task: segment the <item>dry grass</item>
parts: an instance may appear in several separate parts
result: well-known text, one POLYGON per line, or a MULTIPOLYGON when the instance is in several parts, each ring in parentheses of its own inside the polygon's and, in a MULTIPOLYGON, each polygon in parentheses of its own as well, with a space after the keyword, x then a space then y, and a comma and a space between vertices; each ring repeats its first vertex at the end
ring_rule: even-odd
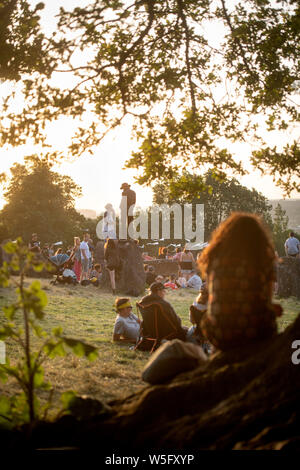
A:
MULTIPOLYGON (((48 298, 47 314, 43 322, 43 328, 50 332, 53 327, 62 326, 66 336, 79 338, 97 347, 99 355, 98 359, 93 362, 68 354, 65 358, 47 359, 44 364, 46 379, 50 381, 54 388, 53 400, 55 408, 59 408, 59 398, 62 392, 69 390, 73 390, 80 394, 99 399, 106 402, 126 396, 145 386, 141 379, 141 371, 148 359, 150 353, 144 352, 135 352, 129 349, 129 345, 119 345, 112 342, 112 332, 116 313, 113 310, 114 297, 110 293, 106 293, 92 286, 80 287, 51 286, 48 280, 41 280, 42 286, 46 291, 48 298)), ((197 292, 189 290, 168 292, 167 298, 172 304, 182 319, 184 325, 189 326, 188 313, 189 307, 197 292)), ((296 316, 300 310, 300 302, 293 298, 280 301, 284 308, 284 314, 279 321, 280 330, 284 329, 296 316)), ((0 289, 0 308, 8 303, 15 297, 12 289, 0 289)), ((5 384, 0 383, 0 393, 9 394, 17 392, 17 386, 12 379, 5 384)), ((9 340, 7 345, 7 355, 12 363, 16 362, 20 353, 9 340)), ((39 340, 34 340, 33 345, 37 346, 39 340)), ((46 398, 45 391, 41 396, 42 400, 46 398)), ((0 313, 0 325, 4 314, 0 313)), ((133 306, 137 299, 132 297, 133 306)))

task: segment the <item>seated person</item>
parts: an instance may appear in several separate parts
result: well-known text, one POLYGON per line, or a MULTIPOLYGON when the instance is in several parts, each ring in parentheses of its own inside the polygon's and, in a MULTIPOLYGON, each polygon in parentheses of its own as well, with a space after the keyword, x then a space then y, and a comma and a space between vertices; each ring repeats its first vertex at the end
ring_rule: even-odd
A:
POLYGON ((146 285, 149 286, 155 281, 156 276, 155 271, 153 266, 146 265, 145 267, 146 277, 146 285))
POLYGON ((200 277, 196 271, 192 271, 192 272, 187 282, 187 287, 194 289, 199 291, 202 284, 202 281, 200 277))
POLYGON ((157 275, 155 279, 155 282, 159 282, 162 283, 166 282, 166 281, 165 277, 161 275, 157 275))
POLYGON ((164 282, 164 286, 167 288, 171 288, 173 290, 177 289, 178 287, 176 283, 176 277, 175 275, 171 275, 169 279, 165 284, 164 282))
POLYGON ((177 286, 181 288, 186 288, 187 286, 187 282, 186 278, 182 275, 181 270, 178 275, 178 277, 176 281, 177 286))
POLYGON ((282 314, 281 306, 272 303, 273 284, 275 279, 275 253, 271 236, 266 227, 257 215, 245 213, 234 213, 217 228, 208 247, 204 250, 199 260, 200 267, 207 280, 209 293, 208 308, 201 321, 201 329, 209 341, 219 350, 226 351, 235 348, 243 348, 248 344, 271 337, 277 333, 276 317, 282 314))
POLYGON ((46 245, 45 243, 42 249, 42 255, 46 258, 50 257, 49 256, 49 244, 46 243, 46 245))
POLYGON ((71 266, 72 265, 68 264, 63 271, 62 276, 62 281, 65 282, 72 284, 76 284, 77 282, 77 278, 75 273, 71 268, 71 266))
POLYGON ((97 286, 100 284, 103 274, 102 275, 101 265, 97 263, 98 264, 95 264, 90 274, 90 281, 91 281, 93 285, 97 286))
POLYGON ((150 261, 154 259, 154 258, 148 255, 148 253, 144 252, 143 251, 142 256, 143 260, 146 261, 150 261))
POLYGON ((140 331, 140 325, 141 321, 132 312, 132 307, 129 298, 117 298, 115 301, 115 305, 117 314, 118 314, 115 321, 113 335, 113 341, 116 342, 135 343, 139 337, 140 331))
MULTIPOLYGON (((150 287, 150 294, 149 294, 142 298, 138 305, 143 313, 143 320, 141 328, 141 334, 142 338, 151 338, 154 342, 155 348, 159 346, 162 339, 173 339, 177 338, 185 341, 186 333, 186 329, 182 327, 180 317, 175 312, 172 306, 164 299, 165 295, 165 286, 160 282, 154 282, 150 287)), ((149 349, 154 345, 152 344, 149 349)))
POLYGON ((33 232, 31 240, 29 243, 28 247, 30 251, 36 253, 40 253, 41 251, 41 245, 39 239, 38 241, 38 236, 35 232, 34 234, 33 232))
POLYGON ((208 355, 211 351, 211 348, 201 329, 200 324, 202 318, 207 311, 208 295, 208 291, 205 283, 203 283, 200 289, 200 293, 197 298, 190 307, 190 320, 193 325, 188 330, 186 339, 188 341, 201 346, 208 355))

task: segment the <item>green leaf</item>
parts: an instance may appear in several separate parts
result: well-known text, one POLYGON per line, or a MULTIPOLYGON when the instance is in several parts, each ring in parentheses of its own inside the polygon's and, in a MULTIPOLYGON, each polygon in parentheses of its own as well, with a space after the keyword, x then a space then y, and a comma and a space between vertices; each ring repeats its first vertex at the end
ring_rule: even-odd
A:
POLYGON ((14 336, 14 330, 8 325, 6 325, 0 329, 0 340, 5 340, 6 338, 14 336))
POLYGON ((62 341, 54 342, 56 341, 50 341, 44 346, 43 350, 45 354, 51 358, 53 358, 58 356, 63 357, 66 355, 66 350, 65 352, 64 346, 62 341))
POLYGON ((44 371, 42 367, 41 366, 35 371, 34 378, 34 386, 38 388, 42 387, 42 386, 44 383, 44 371))
POLYGON ((3 248, 4 248, 5 252, 9 254, 13 254, 17 252, 17 248, 18 248, 16 243, 12 242, 9 242, 5 244, 3 248))
POLYGON ((15 314, 19 307, 17 304, 11 304, 11 305, 3 307, 3 311, 6 317, 10 320, 12 320, 13 319, 15 314))
POLYGON ((63 331, 62 327, 56 327, 52 329, 52 332, 54 336, 60 337, 62 335, 63 331))
POLYGON ((72 404, 73 404, 77 397, 74 391, 68 391, 63 393, 62 392, 61 399, 63 405, 63 409, 65 410, 68 410, 72 404))
POLYGON ((0 395, 0 423, 1 427, 10 428, 11 428, 13 424, 12 420, 11 399, 8 397, 2 395, 1 397, 0 395))
POLYGON ((95 360, 98 356, 97 348, 82 341, 73 338, 63 337, 62 338, 63 340, 66 345, 71 348, 74 353, 78 356, 83 357, 81 356, 87 357, 90 361, 95 360))
POLYGON ((0 365, 0 379, 4 384, 7 381, 8 377, 1 364, 0 365))

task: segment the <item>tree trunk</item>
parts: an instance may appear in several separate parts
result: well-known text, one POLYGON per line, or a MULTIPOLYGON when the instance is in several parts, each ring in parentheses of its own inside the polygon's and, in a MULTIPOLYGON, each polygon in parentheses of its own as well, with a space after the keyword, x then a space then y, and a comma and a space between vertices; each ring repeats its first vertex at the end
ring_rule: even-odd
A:
MULTIPOLYGON (((40 424, 33 437, 33 444, 40 447, 69 445, 86 449, 98 448, 99 444, 106 453, 117 449, 121 452, 140 451, 154 449, 296 449, 300 442, 299 432, 300 424, 299 400, 300 384, 300 364, 292 363, 292 354, 300 359, 300 355, 292 347, 293 342, 300 339, 300 314, 293 324, 276 337, 240 350, 234 350, 229 353, 216 353, 211 359, 194 370, 180 375, 168 383, 156 386, 149 386, 128 398, 110 403, 110 409, 95 413, 95 416, 67 416, 53 424, 40 424)), ((88 399, 81 399, 84 406, 88 399)))

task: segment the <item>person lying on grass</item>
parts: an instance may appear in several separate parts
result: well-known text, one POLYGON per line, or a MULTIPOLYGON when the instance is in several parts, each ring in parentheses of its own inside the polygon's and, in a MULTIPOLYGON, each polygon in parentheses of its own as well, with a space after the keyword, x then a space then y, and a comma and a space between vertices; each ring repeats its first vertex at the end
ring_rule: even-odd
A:
POLYGON ((282 314, 281 306, 272 303, 273 286, 275 279, 275 252, 271 237, 266 227, 258 216, 246 213, 234 213, 217 228, 208 247, 204 250, 199 260, 199 266, 206 278, 208 285, 208 308, 201 321, 201 330, 209 341, 219 350, 226 351, 237 347, 242 348, 247 344, 274 336, 277 332, 276 318, 282 314))
POLYGON ((114 326, 113 337, 113 341, 116 342, 136 343, 140 333, 140 324, 141 322, 134 313, 133 315, 131 303, 129 298, 117 298, 115 301, 115 306, 117 314, 114 326))

